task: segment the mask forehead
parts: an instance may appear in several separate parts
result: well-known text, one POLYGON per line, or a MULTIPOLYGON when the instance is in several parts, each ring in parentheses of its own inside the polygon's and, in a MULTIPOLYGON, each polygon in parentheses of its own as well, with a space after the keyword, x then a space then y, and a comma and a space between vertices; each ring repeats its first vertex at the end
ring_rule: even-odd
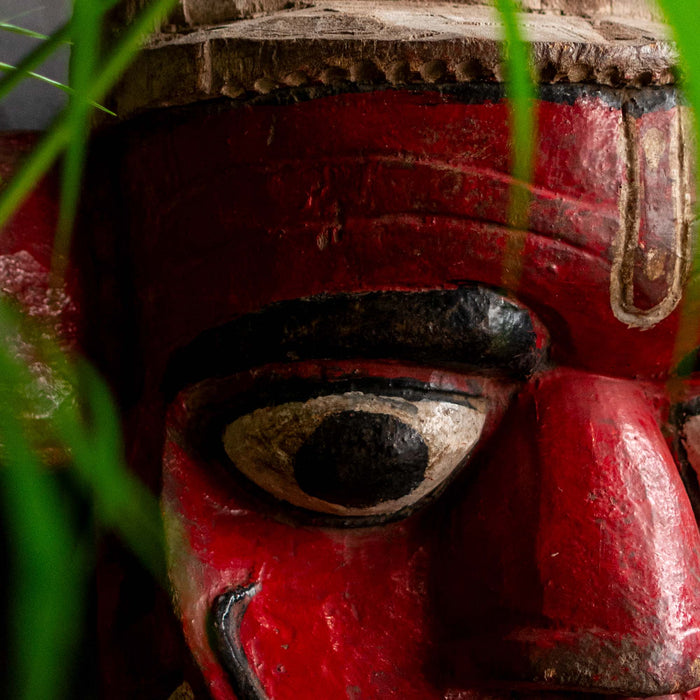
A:
POLYGON ((506 290, 531 307, 550 327, 556 361, 613 374, 648 375, 666 372, 672 363, 678 305, 689 264, 689 190, 686 154, 682 148, 683 114, 672 89, 639 94, 631 105, 619 92, 573 88, 547 92, 537 104, 539 135, 527 230, 513 229, 507 218, 510 179, 508 108, 493 88, 471 89, 463 95, 399 92, 340 95, 290 105, 268 104, 230 109, 205 109, 151 128, 129 142, 130 198, 139 217, 129 223, 138 249, 136 279, 145 300, 143 323, 159 331, 151 334, 149 352, 163 360, 175 343, 194 338, 201 331, 275 302, 321 294, 440 288, 475 282, 506 290), (170 167, 156 171, 141 168, 143 162, 167 162, 170 167), (166 300, 178 313, 164 315, 159 312, 166 300))

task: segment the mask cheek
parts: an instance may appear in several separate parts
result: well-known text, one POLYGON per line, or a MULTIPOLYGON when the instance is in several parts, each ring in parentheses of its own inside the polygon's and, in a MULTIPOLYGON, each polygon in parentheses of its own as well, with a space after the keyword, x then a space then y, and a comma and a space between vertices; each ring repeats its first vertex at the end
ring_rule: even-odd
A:
POLYGON ((406 526, 396 524, 389 539, 383 534, 345 531, 330 536, 319 533, 289 532, 289 554, 266 564, 260 592, 251 603, 241 628, 242 641, 251 665, 272 697, 304 697, 308 692, 310 662, 316 669, 319 697, 345 697, 347 687, 357 688, 359 697, 385 697, 389 695, 384 684, 393 684, 398 697, 433 697, 433 691, 424 674, 426 660, 429 656, 429 603, 421 591, 425 591, 430 552, 427 547, 414 548, 415 542, 406 526))
POLYGON ((401 688, 403 697, 437 698, 424 673, 430 644, 426 590, 431 557, 430 536, 411 519, 384 527, 361 530, 329 530, 291 526, 265 517, 249 508, 243 499, 227 493, 227 500, 219 500, 215 482, 203 467, 170 444, 166 451, 164 498, 172 584, 188 642, 213 689, 214 698, 228 700, 234 697, 206 628, 214 599, 224 591, 256 583, 258 588, 240 622, 240 639, 250 666, 270 697, 303 697, 308 691, 311 658, 319 697, 343 697, 347 687, 358 688, 365 696, 380 697, 386 694, 385 682, 401 688))

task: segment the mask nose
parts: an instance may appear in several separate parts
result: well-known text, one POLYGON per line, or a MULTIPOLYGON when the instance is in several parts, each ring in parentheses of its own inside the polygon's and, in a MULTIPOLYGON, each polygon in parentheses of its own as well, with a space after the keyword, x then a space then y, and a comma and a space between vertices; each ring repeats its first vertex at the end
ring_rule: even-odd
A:
POLYGON ((700 686, 700 534, 675 464, 653 412, 651 399, 634 383, 560 369, 529 383, 506 415, 467 495, 453 508, 437 577, 442 619, 447 621, 442 656, 454 683, 465 687, 498 686, 514 690, 543 689, 641 696, 674 694, 700 686))

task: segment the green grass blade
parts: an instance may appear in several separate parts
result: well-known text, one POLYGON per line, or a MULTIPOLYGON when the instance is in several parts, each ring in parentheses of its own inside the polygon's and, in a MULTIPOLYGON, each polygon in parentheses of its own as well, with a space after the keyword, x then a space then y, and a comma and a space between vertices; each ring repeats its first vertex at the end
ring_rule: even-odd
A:
POLYGON ((33 38, 44 40, 48 39, 48 36, 34 31, 5 22, 0 21, 0 31, 4 30, 11 33, 14 33, 33 38))
POLYGON ((151 33, 156 25, 175 5, 178 0, 157 0, 143 9, 136 19, 125 33, 104 64, 90 94, 91 99, 100 102, 126 69, 140 48, 144 37, 151 33))
MULTIPOLYGON (((65 84, 61 83, 46 76, 30 71, 25 73, 25 77, 33 78, 55 87, 69 94, 73 94, 73 91, 71 87, 65 84)), ((117 116, 114 112, 103 106, 95 102, 91 102, 90 105, 112 116, 117 116)), ((18 70, 15 66, 1 62, 0 63, 0 70, 7 72, 18 70)))
POLYGON ((65 112, 66 124, 71 133, 63 165, 60 208, 58 223, 53 248, 52 271, 55 282, 60 286, 68 259, 71 238, 81 190, 83 171, 89 135, 90 100, 88 95, 99 58, 103 8, 93 0, 74 0, 72 23, 73 34, 80 40, 74 42, 71 54, 70 67, 71 98, 65 112))
MULTIPOLYGON (((70 456, 72 474, 87 499, 95 505, 96 515, 101 524, 117 532, 161 584, 165 585, 165 568, 162 526, 158 501, 126 467, 119 416, 107 386, 90 364, 84 360, 68 357, 55 341, 46 335, 32 320, 15 312, 0 301, 0 338, 21 338, 23 347, 31 348, 32 356, 50 370, 49 378, 42 376, 43 383, 50 381, 57 387, 64 387, 61 393, 68 394, 53 411, 49 425, 50 434, 43 436, 53 445, 60 447, 70 456)), ((21 364, 11 374, 0 375, 11 387, 20 387, 13 408, 15 413, 21 405, 29 402, 28 413, 42 414, 42 407, 30 398, 43 395, 32 386, 32 378, 21 364)))
POLYGON ((76 475, 89 492, 95 503, 98 516, 102 524, 118 533, 125 542, 163 586, 166 582, 163 532, 160 511, 157 500, 126 467, 119 417, 107 387, 93 368, 83 360, 78 366, 79 384, 89 420, 79 422, 67 415, 67 421, 59 420, 60 430, 73 455, 76 475))
POLYGON ((68 22, 51 35, 48 39, 33 50, 16 66, 14 71, 9 73, 0 80, 0 100, 19 84, 33 69, 40 65, 53 53, 61 46, 69 42, 71 29, 70 22, 68 22))
POLYGON ((60 403, 42 440, 63 448, 72 460, 71 475, 92 504, 101 523, 115 530, 162 585, 166 583, 162 524, 157 501, 125 467, 119 417, 106 386, 88 363, 73 364, 53 340, 29 319, 25 318, 0 301, 0 397, 0 484, 5 516, 15 549, 13 560, 13 652, 15 656, 13 697, 23 700, 39 700, 62 697, 84 615, 83 605, 89 572, 91 550, 72 527, 73 513, 54 477, 40 462, 31 442, 37 438, 37 422, 32 416, 43 414, 44 405, 36 400, 43 395, 24 362, 13 355, 12 347, 20 347, 51 370, 50 380, 42 373, 41 382, 51 381, 73 388, 60 403))
MULTIPOLYGON (((22 360, 15 358, 4 342, 0 347, 0 451, 2 458, 0 479, 5 517, 13 545, 12 580, 12 649, 15 656, 13 684, 13 696, 25 700, 42 700, 62 697, 72 654, 74 652, 83 619, 83 595, 87 575, 86 556, 77 543, 64 497, 53 478, 43 467, 27 441, 25 427, 18 418, 28 407, 29 386, 33 380, 22 360)), ((0 305, 0 335, 5 341, 15 335, 4 313, 4 305, 0 305)))
MULTIPOLYGON (((511 170, 513 181, 510 192, 507 220, 511 228, 523 230, 528 226, 530 195, 529 185, 532 179, 537 135, 534 109, 536 94, 536 89, 530 73, 529 47, 523 39, 518 25, 517 4, 512 0, 494 0, 504 26, 506 89, 510 112, 511 150, 511 170)), ((516 289, 521 275, 523 241, 513 235, 506 253, 502 275, 504 284, 516 289)))
POLYGON ((14 22, 19 19, 38 12, 40 12, 45 8, 38 6, 23 11, 18 13, 13 14, 7 17, 0 21, 7 22, 14 22))
MULTIPOLYGON (((698 115, 700 115, 700 42, 697 31, 697 0, 658 0, 658 4, 671 28, 680 56, 680 62, 683 76, 682 89, 693 110, 696 134, 695 143, 696 148, 695 163, 700 163, 700 134, 698 134, 698 115)), ((689 279, 685 289, 681 309, 681 322, 677 334, 676 349, 672 363, 677 368, 688 348, 698 343, 698 329, 693 318, 695 311, 700 305, 700 247, 698 243, 697 223, 691 234, 694 238, 693 255, 689 279)), ((700 194, 700 180, 695 172, 697 190, 700 194)), ((700 197, 695 200, 700 203, 700 197)))
MULTIPOLYGON (((72 136, 68 119, 63 115, 56 120, 46 136, 37 146, 0 196, 0 230, 12 214, 22 203, 42 176, 46 173, 69 142, 72 136)), ((94 79, 89 91, 89 100, 99 102, 103 99, 133 58, 140 48, 142 39, 152 28, 158 19, 174 5, 177 0, 159 0, 144 9, 113 50, 94 79)), ((23 61, 18 68, 17 75, 26 68, 23 61)), ((0 91, 4 86, 0 80, 0 91)))
POLYGON ((496 5, 504 24, 505 41, 507 45, 506 70, 507 93, 511 106, 513 153, 512 173, 515 179, 529 183, 532 177, 534 159, 535 127, 533 104, 536 97, 536 91, 530 72, 529 47, 523 39, 518 25, 517 6, 513 0, 496 0, 496 5))
MULTIPOLYGON (((71 21, 68 22, 56 30, 41 44, 32 51, 15 67, 15 71, 0 79, 0 100, 18 84, 35 68, 43 63, 56 49, 65 44, 72 44, 71 38, 73 29, 71 21)), ((117 4, 118 0, 109 0, 103 4, 105 12, 117 4)), ((17 16, 23 16, 33 11, 29 11, 17 16)))
POLYGON ((17 173, 13 176, 0 196, 0 231, 14 212, 24 201, 58 157, 70 139, 70 131, 67 127, 66 118, 59 118, 25 161, 17 173))

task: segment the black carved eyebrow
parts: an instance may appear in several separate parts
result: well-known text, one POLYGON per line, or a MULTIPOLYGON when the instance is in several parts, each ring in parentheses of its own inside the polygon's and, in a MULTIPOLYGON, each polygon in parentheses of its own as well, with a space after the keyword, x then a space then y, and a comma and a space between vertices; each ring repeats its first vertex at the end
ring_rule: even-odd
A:
POLYGON ((325 295, 276 303, 201 334, 190 345, 174 352, 165 375, 164 388, 169 396, 186 386, 210 377, 224 376, 264 364, 305 359, 390 359, 453 366, 472 371, 495 372, 519 379, 528 377, 539 364, 543 351, 538 347, 533 319, 527 309, 489 289, 475 286, 456 289, 413 292, 377 292, 358 294, 325 295))

